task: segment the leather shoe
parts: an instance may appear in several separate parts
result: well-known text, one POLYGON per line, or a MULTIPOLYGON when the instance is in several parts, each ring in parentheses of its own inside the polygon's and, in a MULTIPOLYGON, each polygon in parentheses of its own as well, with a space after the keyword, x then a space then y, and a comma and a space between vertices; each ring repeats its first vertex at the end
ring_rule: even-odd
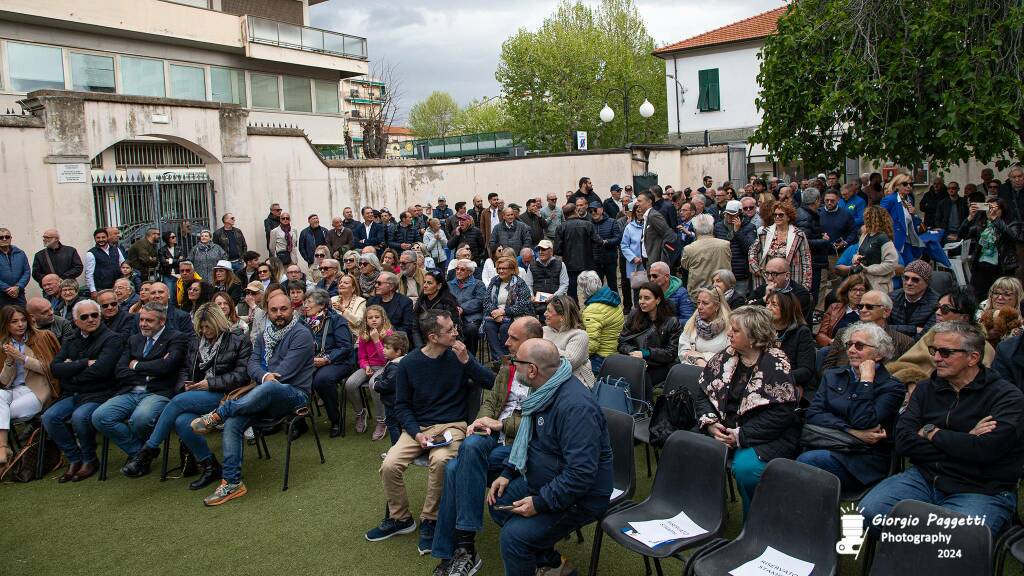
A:
POLYGON ((81 466, 71 479, 72 482, 77 482, 85 480, 95 474, 98 470, 98 463, 83 463, 81 466))
POLYGON ((308 431, 308 426, 304 420, 300 419, 292 426, 291 433, 291 441, 295 441, 308 431))
POLYGON ((197 479, 189 484, 189 490, 195 490, 201 489, 212 483, 222 479, 222 467, 213 455, 208 460, 197 463, 201 471, 201 476, 197 479))
POLYGON ((334 438, 340 436, 342 432, 340 424, 332 424, 330 428, 329 435, 330 438, 334 438))
POLYGON ((129 477, 142 477, 150 472, 152 460, 159 455, 160 449, 151 449, 143 446, 134 456, 133 455, 121 470, 122 474, 129 477))
POLYGON ((70 464, 66 472, 58 478, 58 483, 65 483, 73 480, 74 477, 81 467, 81 463, 76 462, 70 464))

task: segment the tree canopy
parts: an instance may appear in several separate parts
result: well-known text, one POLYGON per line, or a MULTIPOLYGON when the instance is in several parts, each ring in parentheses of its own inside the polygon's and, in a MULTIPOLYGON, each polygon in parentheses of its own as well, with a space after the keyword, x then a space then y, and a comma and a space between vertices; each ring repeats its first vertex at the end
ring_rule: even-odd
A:
POLYGON ((903 166, 915 166, 926 160, 939 167, 976 158, 983 162, 1024 156, 1024 8, 1024 2, 1000 0, 801 0, 791 3, 787 14, 779 20, 778 33, 767 38, 761 52, 762 64, 758 79, 762 91, 756 102, 764 117, 752 140, 761 143, 781 161, 801 159, 816 165, 841 166, 844 158, 861 156, 890 159, 903 166))
POLYGON ((572 149, 576 130, 588 130, 591 147, 617 147, 623 144, 624 129, 621 93, 609 95, 608 102, 617 117, 606 126, 598 119, 609 89, 638 84, 641 88, 630 91, 630 141, 661 142, 665 138, 667 119, 663 62, 650 55, 656 46, 632 0, 603 0, 595 9, 579 1, 563 0, 537 31, 520 30, 504 42, 496 75, 510 122, 517 136, 530 149, 549 151, 567 151, 572 149), (643 119, 637 111, 645 96, 656 107, 653 118, 643 119))
POLYGON ((460 111, 460 107, 453 97, 446 92, 435 91, 425 99, 412 106, 409 115, 409 127, 418 138, 442 138, 456 134, 457 121, 460 111))

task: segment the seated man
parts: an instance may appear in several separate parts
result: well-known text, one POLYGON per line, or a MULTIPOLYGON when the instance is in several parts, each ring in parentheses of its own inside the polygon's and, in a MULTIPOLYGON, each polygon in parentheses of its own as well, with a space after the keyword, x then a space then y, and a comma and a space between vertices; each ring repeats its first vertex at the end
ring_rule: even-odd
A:
POLYGON ((135 288, 130 279, 126 278, 119 278, 115 280, 113 290, 119 305, 123 310, 127 311, 140 300, 140 296, 135 293, 135 288))
POLYGON ((930 329, 935 320, 934 314, 938 304, 938 295, 929 286, 933 270, 931 264, 920 260, 915 260, 906 265, 902 276, 903 288, 894 290, 889 295, 893 303, 892 312, 889 321, 893 328, 909 336, 916 341, 919 337, 930 329))
POLYGON ((100 308, 103 322, 108 328, 121 335, 126 343, 133 334, 137 334, 139 325, 138 316, 130 313, 118 303, 114 290, 110 289, 97 291, 95 299, 100 308))
POLYGON ((32 321, 37 328, 41 330, 48 330, 55 335, 62 345, 74 330, 74 325, 69 321, 61 317, 54 315, 51 304, 45 298, 39 297, 28 298, 26 309, 32 321))
POLYGON ((60 382, 61 397, 43 413, 42 422, 48 435, 58 446, 69 463, 67 471, 57 479, 60 483, 81 481, 93 475, 98 469, 95 433, 91 419, 93 412, 104 402, 111 397, 116 389, 115 370, 123 348, 122 337, 102 324, 99 307, 94 300, 83 300, 74 305, 73 316, 76 329, 65 341, 51 364, 51 372, 60 382))
POLYGON ((648 272, 648 277, 650 281, 656 284, 661 288, 677 317, 681 326, 685 326, 688 321, 695 311, 695 305, 681 279, 671 275, 669 265, 659 261, 650 265, 648 272))
POLYGON ((195 334, 194 328, 191 315, 177 307, 171 307, 168 303, 170 298, 170 294, 166 284, 157 281, 150 286, 150 302, 162 305, 167 307, 167 323, 170 327, 191 337, 195 334))
POLYGON ((767 289, 778 290, 791 287, 794 295, 799 302, 807 324, 811 325, 813 309, 810 293, 807 288, 792 280, 790 276, 789 262, 782 258, 772 258, 766 263, 764 273, 766 277, 766 284, 762 284, 750 294, 748 304, 764 306, 767 289))
POLYGON ((981 518, 995 538, 1016 512, 1016 487, 1024 461, 1024 445, 1020 442, 1024 413, 1024 394, 1014 385, 981 364, 986 337, 978 326, 962 322, 942 322, 935 325, 932 353, 937 367, 931 378, 917 385, 904 412, 897 421, 894 436, 898 455, 909 457, 914 467, 881 481, 861 500, 860 507, 869 527, 877 533, 880 522, 900 500, 911 499, 934 504, 965 515, 981 518))
MULTIPOLYGON (((445 482, 431 555, 442 560, 434 573, 455 576, 467 576, 478 570, 482 562, 475 550, 475 536, 483 527, 483 495, 487 489, 489 481, 501 471, 508 456, 522 416, 522 404, 529 392, 529 388, 515 380, 516 366, 504 357, 493 388, 483 394, 481 407, 476 419, 467 429, 467 436, 460 449, 458 457, 448 462, 445 471, 445 482)), ((513 321, 509 328, 506 345, 513 357, 517 354, 520 344, 528 339, 543 338, 542 326, 535 316, 523 316, 513 321)))
POLYGON ((478 361, 457 338, 457 330, 448 312, 440 310, 428 310, 421 319, 421 329, 428 342, 421 348, 413 350, 403 357, 398 367, 395 407, 395 416, 404 432, 388 452, 380 468, 380 472, 388 502, 388 515, 379 526, 365 533, 366 539, 373 542, 414 531, 416 524, 411 517, 403 473, 412 461, 427 450, 429 456, 428 483, 422 511, 418 549, 421 555, 431 551, 443 481, 445 463, 457 454, 467 429, 466 418, 467 414, 466 397, 471 386, 492 387, 496 375, 478 361), (432 440, 448 432, 452 443, 431 449, 432 440))
POLYGON ((554 550, 554 545, 576 529, 602 516, 607 510, 613 483, 612 453, 605 418, 588 388, 573 375, 570 363, 559 356, 558 348, 548 340, 532 339, 523 343, 511 361, 516 364, 516 381, 529 387, 531 392, 522 405, 523 418, 502 474, 492 483, 487 498, 492 517, 502 527, 499 535, 505 575, 532 575, 542 568, 557 568, 560 575, 574 573, 573 567, 554 550), (498 510, 496 506, 512 506, 512 510, 498 510))
POLYGON ((253 417, 282 417, 309 403, 314 367, 313 360, 315 348, 311 331, 301 325, 301 314, 295 312, 288 297, 284 293, 276 292, 267 300, 268 329, 257 335, 248 366, 249 376, 258 384, 241 398, 224 401, 217 410, 193 420, 191 429, 199 434, 208 434, 218 423, 224 423, 222 443, 223 480, 214 493, 204 499, 204 505, 215 506, 245 495, 247 490, 242 480, 241 469, 244 443, 243 434, 253 417))
MULTIPOLYGON (((857 308, 860 321, 873 323, 884 329, 893 341, 894 349, 893 358, 899 358, 914 345, 912 338, 887 324, 892 308, 892 302, 885 292, 877 290, 869 290, 861 297, 861 301, 857 308)), ((842 338, 836 337, 830 345, 822 366, 822 371, 836 367, 849 365, 847 347, 843 345, 842 338)))
POLYGON ((417 321, 413 309, 413 303, 411 299, 398 291, 399 285, 399 279, 394 273, 384 271, 380 273, 376 281, 375 294, 367 298, 366 306, 379 305, 383 307, 388 316, 390 322, 395 330, 405 332, 415 348, 423 345, 420 331, 417 327, 417 321))
MULTIPOLYGON (((142 443, 155 425, 165 405, 175 392, 189 343, 188 336, 166 326, 167 307, 148 302, 139 313, 139 333, 131 335, 118 363, 116 372, 118 393, 93 412, 92 421, 95 428, 112 440, 132 459, 142 447, 142 443)), ((129 475, 124 467, 121 472, 129 475)))

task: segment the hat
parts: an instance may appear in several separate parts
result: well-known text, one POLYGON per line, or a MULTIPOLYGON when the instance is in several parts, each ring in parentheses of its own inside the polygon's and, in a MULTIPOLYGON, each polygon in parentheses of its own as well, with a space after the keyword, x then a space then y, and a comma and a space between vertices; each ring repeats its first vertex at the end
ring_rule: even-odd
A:
POLYGON ((817 176, 818 179, 826 179, 826 175, 823 173, 819 173, 817 176))
POLYGON ((904 272, 911 272, 921 277, 927 285, 930 281, 933 271, 932 266, 928 263, 921 260, 915 260, 905 266, 904 272))
POLYGON ((470 214, 466 213, 462 213, 457 215, 457 218, 459 221, 472 220, 472 216, 470 214))
POLYGON ((539 241, 537 245, 538 249, 549 249, 553 248, 553 245, 551 241, 547 239, 542 239, 544 240, 539 241))
POLYGON ((740 212, 742 207, 741 202, 737 200, 729 200, 726 205, 725 212, 729 213, 736 214, 740 212))
POLYGON ((621 191, 622 189, 618 184, 614 184, 610 187, 610 191, 621 191))
POLYGON ((439 202, 446 202, 446 198, 443 196, 439 196, 437 200, 439 202))
POLYGON ((232 271, 231 263, 227 260, 219 260, 213 268, 218 270, 218 268, 227 270, 232 271))
POLYGON ((515 203, 509 203, 508 207, 516 211, 521 211, 521 206, 515 203))
POLYGON ((590 202, 588 208, 592 210, 595 209, 601 208, 604 206, 599 202, 595 201, 591 201, 593 202, 590 202))
POLYGON ((261 281, 252 281, 245 286, 245 291, 252 291, 261 292, 265 289, 261 281))

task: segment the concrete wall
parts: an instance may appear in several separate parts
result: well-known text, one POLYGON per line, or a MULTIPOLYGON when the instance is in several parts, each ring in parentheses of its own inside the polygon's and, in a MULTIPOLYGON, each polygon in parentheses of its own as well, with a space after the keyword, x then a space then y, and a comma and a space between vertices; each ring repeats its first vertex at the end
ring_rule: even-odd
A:
POLYGON ((712 146, 704 148, 696 148, 685 151, 680 155, 680 172, 687 180, 679 184, 680 188, 690 185, 694 190, 703 185, 702 181, 703 175, 710 175, 713 179, 715 187, 728 179, 728 155, 726 146, 712 146))

